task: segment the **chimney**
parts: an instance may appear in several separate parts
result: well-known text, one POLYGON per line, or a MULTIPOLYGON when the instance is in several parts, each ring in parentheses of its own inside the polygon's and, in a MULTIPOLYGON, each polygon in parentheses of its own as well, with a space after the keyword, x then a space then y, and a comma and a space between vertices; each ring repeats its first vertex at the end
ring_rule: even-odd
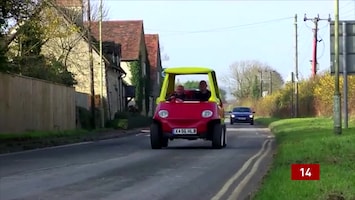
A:
POLYGON ((83 0, 54 0, 57 6, 59 6, 70 19, 79 26, 83 26, 83 0))

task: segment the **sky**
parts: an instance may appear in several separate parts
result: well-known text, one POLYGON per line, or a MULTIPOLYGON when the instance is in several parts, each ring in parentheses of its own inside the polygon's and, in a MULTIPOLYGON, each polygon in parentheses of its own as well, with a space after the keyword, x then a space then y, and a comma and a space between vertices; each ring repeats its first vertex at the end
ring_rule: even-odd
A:
MULTIPOLYGON (((334 21, 335 0, 317 0, 313 1, 303 0, 294 1, 288 0, 269 1, 265 0, 251 0, 247 1, 235 0, 223 1, 211 0, 207 1, 195 0, 188 0, 172 1, 168 0, 152 1, 143 1, 133 0, 129 1, 115 0, 103 0, 104 6, 108 11, 107 20, 143 20, 145 33, 159 34, 162 51, 162 55, 166 54, 170 58, 163 62, 163 67, 188 66, 205 66, 215 69, 218 76, 226 76, 230 70, 230 65, 237 61, 250 60, 257 60, 267 64, 279 72, 286 80, 295 68, 295 36, 294 15, 298 14, 298 48, 299 74, 300 78, 308 78, 311 74, 312 44, 314 22, 303 20, 305 13, 308 18, 314 18, 318 15, 322 19, 319 23, 318 39, 322 41, 318 42, 318 67, 320 71, 330 70, 330 47, 329 24, 327 20, 329 15, 334 21)), ((355 0, 340 0, 340 20, 355 20, 355 0)))

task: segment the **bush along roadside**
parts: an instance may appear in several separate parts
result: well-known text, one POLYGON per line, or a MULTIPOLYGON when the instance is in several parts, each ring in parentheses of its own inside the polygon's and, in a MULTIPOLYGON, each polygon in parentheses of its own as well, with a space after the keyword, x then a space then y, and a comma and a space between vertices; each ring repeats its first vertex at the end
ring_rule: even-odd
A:
MULTIPOLYGON (((276 137, 277 147, 277 151, 275 158, 267 176, 264 178, 262 186, 253 199, 258 200, 270 199, 277 200, 320 199, 328 200, 339 199, 350 200, 355 199, 355 127, 355 121, 351 121, 349 129, 344 129, 342 135, 335 135, 333 132, 333 120, 329 118, 300 118, 296 119, 285 119, 272 122, 269 126, 276 137), (297 181, 291 180, 291 164, 319 164, 320 168, 320 180, 308 181, 297 181)), ((267 124, 273 120, 261 119, 255 120, 262 124, 267 124)), ((317 173, 315 170, 310 173, 317 173)))
POLYGON ((149 126, 152 122, 152 118, 151 117, 143 116, 138 113, 124 112, 118 112, 120 113, 116 113, 115 116, 114 120, 109 121, 106 126, 110 128, 128 130, 126 129, 140 128, 149 126))
POLYGON ((141 122, 142 126, 137 126, 137 123, 134 123, 129 126, 125 125, 124 120, 117 125, 122 125, 123 128, 119 127, 115 130, 109 128, 92 130, 91 131, 82 129, 63 131, 31 131, 22 133, 0 134, 0 154, 42 148, 84 142, 94 141, 115 138, 133 134, 139 133, 141 129, 147 123, 143 121, 141 122))

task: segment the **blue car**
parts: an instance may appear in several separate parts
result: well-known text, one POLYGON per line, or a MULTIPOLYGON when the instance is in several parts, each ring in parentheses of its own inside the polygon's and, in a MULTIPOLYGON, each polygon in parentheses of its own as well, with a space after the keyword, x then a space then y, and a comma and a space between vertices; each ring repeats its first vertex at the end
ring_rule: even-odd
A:
POLYGON ((254 113, 255 113, 251 108, 247 107, 235 107, 230 113, 230 124, 237 123, 250 123, 250 125, 253 125, 254 123, 254 113))

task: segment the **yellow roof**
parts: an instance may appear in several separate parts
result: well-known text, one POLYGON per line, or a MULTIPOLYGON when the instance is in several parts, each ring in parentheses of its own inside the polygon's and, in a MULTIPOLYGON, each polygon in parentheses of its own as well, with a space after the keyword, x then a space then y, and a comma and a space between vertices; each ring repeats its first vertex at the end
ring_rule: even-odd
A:
POLYGON ((215 70, 205 67, 174 67, 172 68, 166 68, 164 71, 165 73, 170 74, 206 74, 214 71, 215 70))

